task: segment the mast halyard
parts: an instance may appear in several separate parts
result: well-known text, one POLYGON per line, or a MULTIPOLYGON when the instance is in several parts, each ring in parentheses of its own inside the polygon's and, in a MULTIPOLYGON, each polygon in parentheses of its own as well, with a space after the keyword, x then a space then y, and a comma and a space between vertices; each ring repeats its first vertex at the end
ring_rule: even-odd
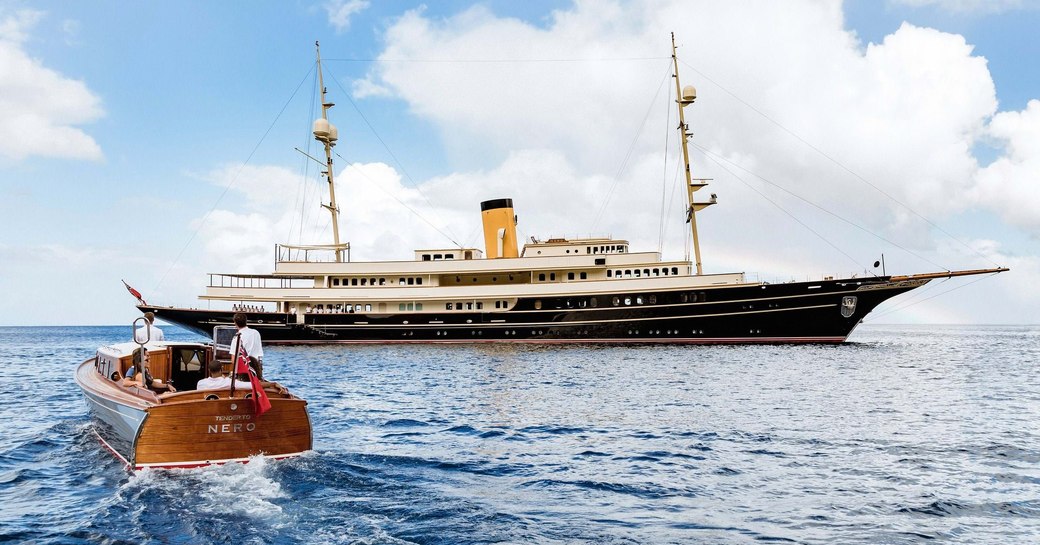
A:
POLYGON ((681 88, 679 78, 674 31, 671 35, 672 43, 672 55, 676 93, 676 100, 678 108, 680 139, 685 171, 687 205, 687 221, 690 225, 695 257, 696 272, 697 276, 703 274, 696 219, 696 212, 708 206, 716 204, 716 198, 714 194, 709 202, 697 203, 694 199, 694 193, 707 185, 708 179, 692 179, 691 173, 687 140, 692 135, 684 118, 684 107, 694 102, 696 98, 696 89, 692 86, 681 88))
POLYGON ((334 173, 332 153, 332 148, 338 139, 338 129, 328 121, 327 110, 335 105, 326 99, 326 89, 323 82, 323 76, 321 67, 320 46, 316 40, 317 67, 321 97, 322 117, 314 122, 313 130, 316 140, 323 143, 326 157, 326 169, 323 173, 327 179, 329 190, 330 200, 329 204, 322 203, 322 207, 326 208, 331 215, 334 244, 336 248, 334 252, 337 262, 342 262, 342 256, 339 250, 341 246, 338 225, 339 208, 336 203, 334 181, 334 173))

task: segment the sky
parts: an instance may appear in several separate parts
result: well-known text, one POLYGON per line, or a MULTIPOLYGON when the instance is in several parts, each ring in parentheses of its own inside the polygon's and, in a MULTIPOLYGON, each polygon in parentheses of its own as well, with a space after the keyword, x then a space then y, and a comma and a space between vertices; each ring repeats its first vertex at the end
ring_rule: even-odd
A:
POLYGON ((137 315, 123 279, 153 304, 223 308, 200 300, 210 273, 270 273, 277 243, 331 243, 331 226, 319 202, 329 197, 315 165, 295 149, 321 154, 310 133, 316 110, 315 41, 320 41, 332 121, 339 129, 335 173, 341 237, 352 244, 352 260, 411 259, 414 248, 482 246, 479 211, 482 199, 513 198, 521 237, 608 235, 630 241, 632 250, 660 251, 667 260, 687 256, 670 54, 670 32, 676 33, 681 84, 697 86, 698 100, 687 108, 693 173, 712 182, 698 197, 717 194, 719 203, 698 214, 702 259, 706 273, 745 272, 749 279, 775 282, 877 272, 871 264, 883 255, 888 275, 1009 266, 1007 273, 934 282, 877 308, 868 323, 1040 324, 1040 101, 1040 35, 1040 2, 1029 0, 674 1, 378 2, 359 0, 159 3, 0 1, 0 325, 126 325, 137 315))

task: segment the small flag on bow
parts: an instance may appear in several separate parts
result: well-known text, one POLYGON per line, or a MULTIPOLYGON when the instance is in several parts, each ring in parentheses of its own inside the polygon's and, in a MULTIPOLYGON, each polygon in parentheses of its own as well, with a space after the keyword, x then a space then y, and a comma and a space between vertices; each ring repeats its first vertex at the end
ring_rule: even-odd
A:
POLYGON ((249 364, 249 360, 244 350, 240 346, 236 363, 236 373, 243 373, 248 374, 252 388, 253 394, 253 412, 258 417, 271 408, 271 403, 259 379, 256 375, 255 371, 249 364))
POLYGON ((129 292, 132 295, 143 305, 147 304, 143 299, 141 293, 132 287, 123 280, 122 282, 129 292))

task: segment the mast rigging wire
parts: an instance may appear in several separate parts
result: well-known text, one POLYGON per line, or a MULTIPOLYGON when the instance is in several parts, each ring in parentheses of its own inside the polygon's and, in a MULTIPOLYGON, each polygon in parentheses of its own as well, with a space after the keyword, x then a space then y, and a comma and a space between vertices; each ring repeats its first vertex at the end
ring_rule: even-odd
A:
MULTIPOLYGON (((948 290, 938 293, 926 298, 915 301, 909 304, 898 306, 878 315, 871 317, 868 321, 865 317, 864 322, 875 322, 877 319, 905 309, 960 289, 964 288, 973 284, 992 277, 1000 273, 987 274, 966 283, 959 284, 948 290)), ((949 280, 949 278, 944 280, 949 280)))
POLYGON ((662 182, 661 209, 659 215, 659 230, 658 251, 659 255, 663 252, 663 248, 665 232, 666 205, 668 182, 667 175, 669 160, 669 152, 671 129, 671 105, 665 102, 666 115, 665 118, 665 128, 664 149, 662 165, 662 182))
POLYGON ((988 257, 942 228, 938 225, 912 208, 846 166, 780 123, 742 99, 737 95, 685 61, 679 60, 686 66, 736 100, 759 115, 840 168, 921 219, 944 235, 957 242, 995 266, 999 266, 988 257))
POLYGON ((602 216, 608 205, 613 192, 620 181, 621 177, 634 150, 635 146, 660 93, 671 72, 671 68, 669 68, 658 87, 653 97, 641 122, 638 127, 626 153, 618 168, 613 181, 593 222, 590 232, 595 232, 602 216))
MULTIPOLYGON (((732 175, 734 174, 720 163, 725 162, 759 179, 769 185, 780 190, 825 213, 878 239, 904 251, 944 271, 949 269, 886 238, 813 202, 728 159, 717 155, 697 144, 690 142, 692 146, 732 175)), ((745 181, 734 175, 740 181, 767 200, 782 210, 779 206, 745 181)), ((835 245, 817 233, 819 237, 833 247, 837 248, 835 245)), ((844 255, 849 256, 845 252, 841 251, 844 255)), ((804 226, 803 222, 796 220, 804 226)), ((792 215, 785 210, 788 215, 792 215)))
POLYGON ((185 244, 178 253, 174 260, 160 278, 153 289, 157 291, 169 274, 179 261, 188 247, 196 237, 198 233, 206 223, 220 202, 234 185, 245 166, 249 164, 256 152, 273 128, 306 80, 314 66, 312 66, 307 72, 270 124, 267 129, 251 150, 245 161, 241 164, 232 178, 214 203, 204 216, 185 244))
POLYGON ((775 207, 814 234, 837 251, 849 259, 858 266, 863 266, 858 261, 839 247, 782 206, 746 181, 725 166, 722 162, 718 161, 702 148, 694 144, 694 147, 704 153, 706 157, 714 162, 721 168, 775 207))
MULTIPOLYGON (((334 74, 329 72, 330 77, 340 89, 348 101, 359 115, 366 125, 381 144, 393 160, 401 172, 411 185, 420 194, 432 210, 436 208, 407 171, 402 163, 397 157, 375 129, 364 114, 346 91, 334 74)), ((453 239, 460 238, 452 231, 450 227, 446 226, 445 228, 452 233, 452 237, 445 236, 454 244, 461 248, 463 247, 453 239)), ((438 233, 444 234, 443 230, 437 229, 438 233)))
POLYGON ((335 155, 347 162, 349 168, 352 168, 359 173, 374 186, 379 189, 399 203, 402 206, 411 212, 451 242, 458 248, 462 249, 464 247, 460 244, 417 211, 403 202, 403 201, 383 188, 373 180, 366 175, 362 169, 355 167, 356 163, 351 162, 337 152, 334 152, 335 155))
MULTIPOLYGON (((307 157, 302 158, 304 167, 300 183, 297 189, 294 206, 298 206, 300 211, 299 218, 299 231, 298 244, 303 244, 303 232, 306 221, 306 198, 308 186, 309 169, 311 164, 307 157)), ((310 119, 315 119, 315 115, 317 100, 317 94, 312 93, 309 114, 304 138, 305 142, 301 147, 309 151, 312 144, 312 136, 310 119)), ((294 213, 289 229, 287 240, 292 240, 292 232, 296 221, 296 217, 294 213)), ((315 71, 312 81, 312 85, 316 88, 318 78, 317 71, 315 71)))
POLYGON ((649 57, 628 57, 570 58, 538 58, 520 59, 516 58, 482 59, 397 59, 375 58, 333 58, 323 59, 326 61, 372 63, 458 63, 462 64, 501 63, 535 63, 544 62, 548 63, 557 62, 563 63, 578 62, 602 62, 625 61, 645 61, 667 59, 671 60, 671 56, 665 57, 651 56, 649 57))

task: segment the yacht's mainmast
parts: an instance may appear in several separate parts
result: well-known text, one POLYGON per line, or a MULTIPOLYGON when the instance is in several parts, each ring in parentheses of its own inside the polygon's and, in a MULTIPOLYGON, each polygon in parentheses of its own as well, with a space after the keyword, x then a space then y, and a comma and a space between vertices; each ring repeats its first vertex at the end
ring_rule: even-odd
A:
POLYGON ((695 179, 691 177, 691 173, 687 140, 692 135, 684 118, 684 107, 694 102, 696 98, 696 89, 692 86, 680 87, 674 32, 672 35, 672 55, 678 107, 680 140, 684 164, 684 168, 687 190, 686 194, 688 206, 687 213, 687 222, 690 224, 695 257, 696 274, 703 275, 696 219, 696 212, 717 202, 714 193, 710 201, 705 203, 695 203, 694 198, 694 192, 708 185, 708 179, 695 179))
MULTIPOLYGON (((316 40, 317 67, 321 97, 322 113, 322 118, 315 121, 312 128, 316 139, 324 144, 326 159, 326 169, 323 173, 327 179, 329 188, 330 200, 329 204, 322 203, 322 207, 326 208, 331 215, 334 243, 337 249, 340 245, 338 222, 339 208, 336 204, 332 152, 332 148, 338 139, 338 129, 328 121, 327 110, 335 105, 326 100, 326 89, 323 82, 323 76, 321 68, 320 46, 316 40)), ((337 262, 342 260, 339 250, 335 252, 337 262)))

